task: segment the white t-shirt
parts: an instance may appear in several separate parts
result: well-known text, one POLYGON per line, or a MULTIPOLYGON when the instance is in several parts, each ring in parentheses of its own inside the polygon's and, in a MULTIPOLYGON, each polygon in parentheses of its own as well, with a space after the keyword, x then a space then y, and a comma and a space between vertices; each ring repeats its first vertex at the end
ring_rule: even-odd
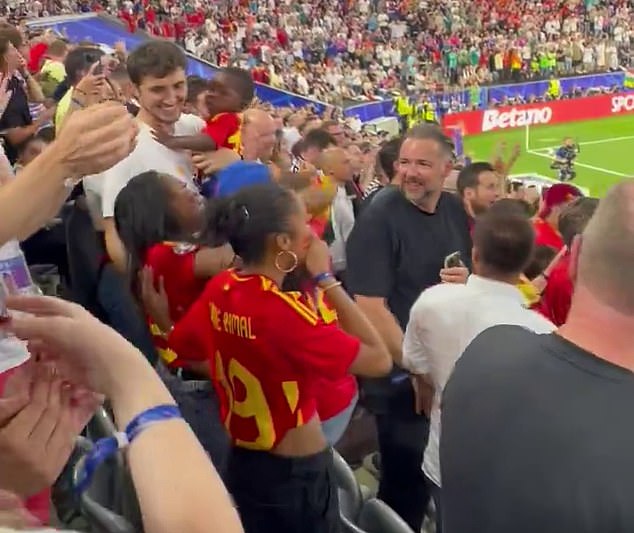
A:
MULTIPOLYGON (((411 308, 409 321, 404 338, 402 367, 416 374, 424 374, 431 378, 434 388, 434 396, 431 410, 429 435, 422 468, 427 477, 437 485, 441 487, 439 446, 441 431, 441 403, 442 393, 456 363, 472 340, 488 328, 498 325, 517 325, 539 334, 549 333, 556 329, 554 325, 541 315, 524 307, 524 300, 519 290, 514 286, 471 274, 466 284, 439 284, 424 291, 411 308)), ((509 347, 509 357, 513 356, 512 347, 509 347)))
MULTIPOLYGON (((113 217, 115 201, 119 193, 132 178, 140 173, 152 170, 174 176, 193 188, 194 168, 189 154, 185 152, 172 150, 157 142, 152 136, 150 128, 147 124, 141 123, 136 147, 130 155, 108 170, 103 173, 102 196, 102 212, 104 218, 113 217)), ((206 124, 201 118, 190 114, 182 114, 174 126, 174 135, 178 136, 199 134, 206 124)))

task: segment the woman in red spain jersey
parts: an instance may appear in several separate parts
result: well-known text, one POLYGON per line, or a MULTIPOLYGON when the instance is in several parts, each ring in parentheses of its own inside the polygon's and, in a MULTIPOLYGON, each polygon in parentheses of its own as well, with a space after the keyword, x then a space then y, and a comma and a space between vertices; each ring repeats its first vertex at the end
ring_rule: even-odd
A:
MULTIPOLYGON (((200 245, 194 237, 204 226, 204 204, 202 198, 175 178, 152 171, 148 171, 134 177, 118 195, 115 205, 115 221, 117 229, 128 254, 128 268, 133 294, 140 302, 139 274, 143 268, 151 269, 156 282, 170 299, 169 316, 178 321, 202 293, 208 279, 229 266, 235 256, 230 247, 212 248, 200 245)), ((221 473, 226 460, 229 446, 226 434, 220 423, 218 400, 209 380, 209 371, 206 352, 176 352, 159 328, 148 318, 148 324, 159 356, 158 371, 178 403, 184 416, 221 473)))
POLYGON ((245 188, 217 205, 213 226, 219 236, 224 236, 243 262, 243 268, 226 271, 210 280, 202 296, 173 330, 168 339, 176 346, 209 350, 213 361, 214 380, 224 389, 224 421, 234 443, 227 472, 227 483, 239 510, 246 533, 333 533, 340 530, 337 493, 332 467, 332 458, 317 412, 316 390, 322 379, 338 380, 349 372, 367 376, 384 376, 391 370, 391 359, 377 332, 330 272, 330 260, 327 245, 313 235, 307 224, 308 213, 298 195, 275 184, 267 184, 245 188), (326 323, 299 292, 284 292, 281 288, 287 275, 303 263, 338 318, 341 329, 334 322, 326 323))

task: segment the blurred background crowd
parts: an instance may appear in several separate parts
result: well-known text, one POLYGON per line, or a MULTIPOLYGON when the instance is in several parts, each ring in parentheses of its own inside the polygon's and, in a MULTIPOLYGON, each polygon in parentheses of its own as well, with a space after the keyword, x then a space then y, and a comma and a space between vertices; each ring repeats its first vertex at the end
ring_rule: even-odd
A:
POLYGON ((216 2, 124 1, 65 2, 3 2, 6 11, 17 17, 32 17, 92 11, 105 11, 122 19, 132 31, 139 29, 177 42, 190 52, 219 66, 234 65, 251 70, 255 80, 323 101, 339 105, 351 100, 371 100, 383 97, 394 90, 407 90, 418 93, 441 92, 449 87, 468 87, 577 74, 612 71, 632 65, 632 8, 628 0, 570 0, 566 1, 500 0, 479 0, 472 2, 429 0, 399 2, 388 0, 294 2, 284 1, 216 2))

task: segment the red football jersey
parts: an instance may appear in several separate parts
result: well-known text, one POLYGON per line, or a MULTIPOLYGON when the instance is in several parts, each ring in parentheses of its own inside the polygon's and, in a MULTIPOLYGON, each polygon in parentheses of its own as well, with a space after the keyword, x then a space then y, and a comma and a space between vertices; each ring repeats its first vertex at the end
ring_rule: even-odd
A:
POLYGON ((235 113, 219 113, 209 119, 204 131, 207 135, 213 139, 217 148, 228 148, 238 153, 241 153, 241 120, 239 115, 235 113))
MULTIPOLYGON (((156 284, 162 276, 169 303, 170 315, 173 322, 178 322, 203 291, 207 280, 197 278, 194 273, 195 257, 200 247, 187 243, 164 242, 156 244, 149 249, 145 258, 145 265, 152 267, 156 284)), ((174 368, 182 367, 186 360, 204 361, 207 357, 206 352, 186 351, 176 352, 157 327, 148 316, 148 321, 155 345, 159 355, 165 364, 174 368)))
POLYGON ((221 393, 224 423, 236 446, 257 450, 271 450, 277 446, 289 430, 302 426, 317 414, 317 401, 314 392, 324 378, 335 382, 345 377, 360 348, 360 341, 344 332, 334 324, 326 324, 298 292, 283 292, 271 279, 258 275, 241 275, 232 269, 219 274, 209 281, 204 293, 174 329, 169 339, 174 346, 201 347, 211 350, 213 379, 221 393))
MULTIPOLYGON (((317 411, 321 420, 325 421, 337 415, 347 408, 348 408, 357 392, 357 381, 352 375, 348 374, 338 379, 334 380, 325 378, 317 380, 314 391, 317 402, 317 411)), ((330 307, 325 297, 325 293, 321 290, 317 289, 313 293, 307 292, 304 296, 308 305, 320 316, 324 323, 329 324, 336 324, 338 319, 336 311, 330 307)))
POLYGON ((537 216, 533 221, 536 238, 536 245, 539 246, 543 245, 545 246, 549 246, 559 251, 563 248, 564 244, 563 240, 559 232, 543 219, 537 216))
POLYGON ((557 326, 563 325, 566 321, 570 307, 573 290, 573 284, 569 274, 570 262, 570 255, 566 254, 560 259, 551 272, 537 309, 542 314, 557 326))

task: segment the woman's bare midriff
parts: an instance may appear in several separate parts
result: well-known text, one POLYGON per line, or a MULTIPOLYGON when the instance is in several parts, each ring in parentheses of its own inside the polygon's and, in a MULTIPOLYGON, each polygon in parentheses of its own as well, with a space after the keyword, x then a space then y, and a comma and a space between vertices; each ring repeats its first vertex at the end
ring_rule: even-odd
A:
POLYGON ((289 457, 302 457, 317 454, 327 448, 327 442, 322 432, 320 418, 316 415, 308 422, 300 427, 290 430, 276 448, 270 451, 275 455, 289 457))

